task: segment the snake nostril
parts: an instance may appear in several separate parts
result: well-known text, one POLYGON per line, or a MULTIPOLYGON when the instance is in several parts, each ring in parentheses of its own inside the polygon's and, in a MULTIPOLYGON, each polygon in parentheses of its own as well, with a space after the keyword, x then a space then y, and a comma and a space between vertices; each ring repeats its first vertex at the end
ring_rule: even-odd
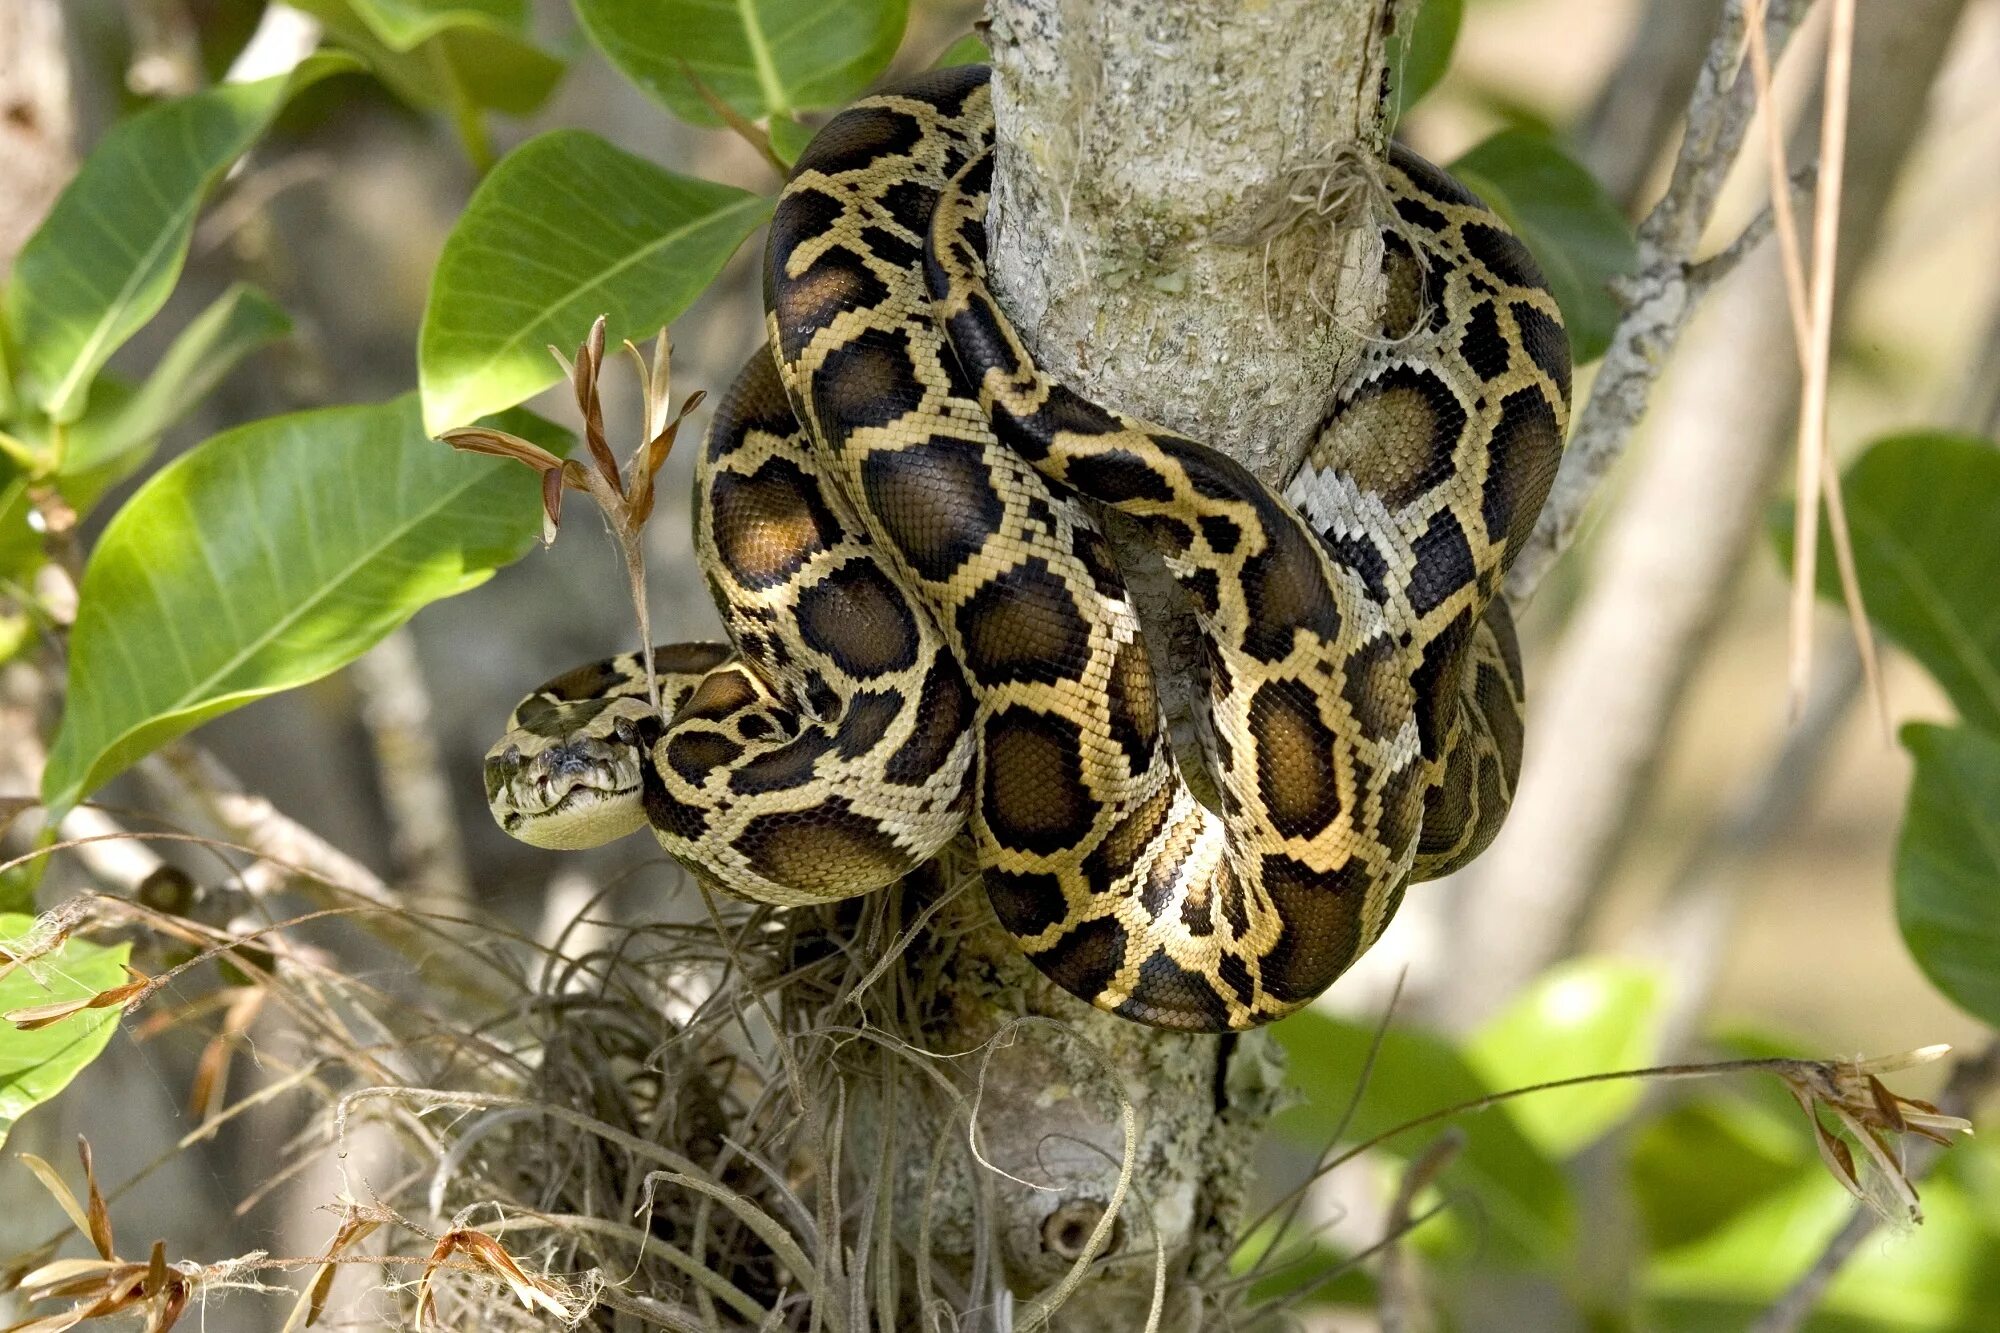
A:
POLYGON ((539 755, 539 765, 545 777, 554 778, 575 776, 586 772, 592 765, 592 759, 584 742, 570 742, 551 746, 539 755))

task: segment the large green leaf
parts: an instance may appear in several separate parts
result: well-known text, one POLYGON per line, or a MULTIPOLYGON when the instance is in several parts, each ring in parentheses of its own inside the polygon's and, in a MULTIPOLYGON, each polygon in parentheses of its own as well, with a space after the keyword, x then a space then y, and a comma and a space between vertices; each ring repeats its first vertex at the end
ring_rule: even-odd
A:
MULTIPOLYGON (((1843 493, 1851 527, 1857 573, 1871 619, 1927 668, 1967 722, 2000 736, 2000 530, 2000 449, 1987 440, 1938 432, 1920 432, 1887 437, 1871 445, 1844 474, 1843 493)), ((1822 524, 1823 541, 1817 568, 1820 594, 1836 600, 1841 594, 1830 535, 1822 524)), ((1773 516, 1774 534, 1787 561, 1791 555, 1792 512, 1786 505, 1773 516)))
MULTIPOLYGON (((1474 1036, 1464 1049, 1468 1061, 1490 1086, 1504 1089, 1649 1065, 1656 1058, 1663 983, 1655 969, 1612 958, 1574 960, 1549 970, 1474 1036)), ((1507 1111, 1543 1152, 1559 1157, 1577 1152, 1607 1131, 1634 1108, 1644 1088, 1637 1080, 1619 1080, 1539 1093, 1507 1103, 1507 1111)))
POLYGON ((1946 997, 1989 1024, 2000 1026, 2000 737, 1969 728, 1914 724, 1903 728, 1902 740, 1916 759, 1916 770, 1896 858, 1897 917, 1905 942, 1922 970, 1946 997))
POLYGON ((686 75, 688 71, 741 114, 751 119, 841 105, 851 100, 885 69, 902 39, 908 0, 574 0, 575 9, 591 38, 629 79, 684 120, 707 126, 724 123, 686 75))
MULTIPOLYGON (((1743 1329, 1819 1259, 1827 1243, 1852 1214, 1852 1198, 1822 1171, 1794 1178, 1698 1241, 1656 1257, 1644 1272, 1643 1294, 1648 1306, 1642 1326, 1670 1332, 1743 1329)), ((1855 1328, 1916 1333, 1966 1333, 1989 1328, 2000 1277, 2000 1247, 1978 1221, 1961 1188, 1935 1174, 1922 1187, 1926 1224, 1906 1235, 1862 1244, 1840 1269, 1818 1303, 1813 1329, 1855 1328)))
POLYGON ((96 497, 104 487, 138 469, 164 432, 194 407, 234 367, 253 352, 289 334, 292 325, 286 314, 258 289, 242 283, 232 285, 182 331, 138 388, 115 395, 100 392, 90 411, 69 430, 62 464, 64 498, 79 507, 96 497))
POLYGON ((1389 70, 1391 125, 1397 121, 1444 77, 1462 20, 1463 0, 1421 0, 1406 34, 1400 34, 1392 48, 1389 70))
POLYGON ((419 342, 419 374, 427 429, 436 432, 521 401, 559 378, 546 346, 574 347, 600 313, 608 316, 609 339, 645 337, 684 311, 770 211, 770 200, 741 190, 669 172, 582 131, 556 131, 531 140, 506 157, 480 186, 448 239, 434 275, 419 342))
POLYGON ((1710 1234, 1800 1174, 1822 1170, 1803 1118, 1792 1103, 1774 1108, 1733 1084, 1691 1097, 1646 1120, 1632 1137, 1628 1157, 1631 1199, 1652 1249, 1676 1249, 1710 1234))
MULTIPOLYGON (((157 473, 112 519, 86 566, 70 651, 68 703, 44 778, 44 802, 59 812, 158 745, 215 715, 258 697, 318 679, 356 657, 428 602, 467 590, 525 551, 541 531, 537 481, 527 468, 458 453, 426 436, 413 395, 387 404, 317 410, 253 423, 210 439, 157 473)), ((561 446, 561 432, 522 411, 506 428, 561 446)))
MULTIPOLYGON (((1573 1222, 1571 1202, 1560 1170, 1505 1115, 1490 1110, 1455 1121, 1467 1138, 1462 1156, 1440 1182, 1446 1190, 1471 1188, 1479 1218, 1470 1222, 1494 1257, 1548 1259, 1565 1252, 1573 1222)), ((1443 1038, 1399 1027, 1387 1033, 1347 1137, 1355 1142, 1495 1090, 1443 1038)), ((1373 1030, 1308 1009, 1288 1017, 1272 1029, 1288 1053, 1293 1080, 1306 1101, 1280 1114, 1273 1125, 1280 1133, 1316 1148, 1338 1122, 1359 1081, 1373 1030)), ((1435 1139, 1443 1126, 1431 1126, 1390 1139, 1384 1150, 1401 1155, 1413 1154, 1435 1139)))
MULTIPOLYGON (((4 1142, 13 1124, 30 1109, 52 1098, 105 1049, 121 1011, 109 1008, 82 1010, 47 1026, 26 1032, 0 1020, 0 1144, 4 1142)), ((106 947, 71 938, 54 951, 0 974, 0 1014, 87 997, 121 984, 129 945, 106 947)), ((30 951, 37 925, 32 916, 0 913, 0 969, 5 969, 9 958, 30 951)))
POLYGON ((321 55, 310 58, 289 74, 246 84, 225 85, 162 104, 114 127, 98 144, 19 255, 6 294, 6 314, 29 400, 57 422, 73 421, 82 414, 92 379, 108 357, 161 308, 182 270, 197 210, 216 180, 253 143, 293 93, 327 75, 355 68, 347 56, 321 55))
POLYGON ((1448 168, 1513 227, 1543 269, 1566 323, 1575 362, 1585 364, 1603 355, 1620 309, 1608 286, 1612 278, 1630 272, 1636 264, 1636 241, 1622 212, 1589 172, 1566 155, 1551 138, 1523 129, 1506 129, 1481 142, 1448 168))
POLYGON ((504 31, 525 32, 528 15, 526 0, 344 0, 357 15, 389 46, 400 51, 409 51, 428 38, 453 27, 478 26, 504 31))
POLYGON ((410 105, 468 115, 482 107, 522 116, 540 107, 566 70, 562 61, 533 44, 521 0, 296 0, 296 5, 321 21, 330 40, 360 57, 379 80, 410 105))

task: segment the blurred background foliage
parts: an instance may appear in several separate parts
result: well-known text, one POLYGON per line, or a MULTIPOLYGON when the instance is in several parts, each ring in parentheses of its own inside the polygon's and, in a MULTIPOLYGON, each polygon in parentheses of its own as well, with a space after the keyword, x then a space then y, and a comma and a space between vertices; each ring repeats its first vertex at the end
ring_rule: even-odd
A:
MULTIPOLYGON (((607 547, 578 538, 524 561, 541 524, 527 474, 446 452, 429 434, 490 413, 560 452, 574 418, 543 345, 571 346, 601 311, 615 340, 674 328, 676 388, 717 390, 761 336, 754 255, 781 169, 830 110, 895 74, 978 57, 976 5, 948 0, 761 0, 732 12, 692 0, 298 0, 281 23, 257 0, 79 0, 63 9, 78 174, 11 258, 0 406, 0 650, 8 659, 11 776, 61 815, 87 796, 129 809, 158 798, 135 762, 192 726, 246 785, 384 878, 554 939, 601 890, 623 918, 653 913, 651 844, 554 857, 503 838, 485 813, 478 758, 525 685, 630 644, 630 611, 607 547), (393 820, 393 729, 370 717, 387 672, 417 686, 426 741, 449 782, 431 838, 414 848, 393 820), (317 29, 325 51, 257 78, 259 47, 317 29), (35 681, 67 664, 66 701, 35 681)), ((1780 458, 1797 374, 1775 262, 1747 261, 1697 319, 1600 511, 1524 621, 1531 689, 1602 690, 1602 727, 1645 729, 1566 939, 1503 1003, 1468 1006, 1461 974, 1512 947, 1506 932, 1474 931, 1479 879, 1416 890, 1394 932, 1321 1006, 1278 1025, 1297 1099, 1272 1127, 1263 1175, 1274 1199, 1307 1173, 1332 1133, 1353 1144, 1454 1103, 1530 1084, 1685 1059, 1892 1053, 1947 1041, 1976 1054, 2000 1022, 2000 204, 1991 164, 2000 158, 2000 3, 1983 0, 1895 8, 1876 0, 1856 54, 1859 217, 1846 231, 1832 416, 1860 582, 1887 655, 1881 716, 1845 644, 1831 540, 1821 554, 1821 687, 1789 718, 1783 600, 1791 521, 1771 466, 1726 477, 1760 512, 1745 533, 1718 532, 1693 493, 1667 527, 1639 530, 1653 460, 1701 439, 1780 458), (1723 552, 1659 697, 1634 703, 1613 689, 1652 623, 1645 579, 1625 583, 1619 632, 1587 636, 1594 596, 1641 547, 1671 581, 1676 543, 1723 552), (1869 148, 1875 98, 1916 107, 1903 140, 1869 148)), ((1539 1094, 1402 1136, 1327 1175, 1238 1257, 1305 1328, 1981 1330, 2000 1306, 2000 1148, 1974 1137, 1922 1181, 1924 1224, 1863 1241, 1798 1323, 1755 1323, 1817 1260, 1854 1212, 1783 1083, 1748 1075, 1694 1082, 1606 1082, 1539 1094), (1390 1255, 1376 1256, 1406 1163, 1443 1163, 1403 1213, 1445 1204, 1390 1255)), ((1682 106, 1724 0, 1424 0, 1392 76, 1399 134, 1475 186, 1536 249, 1565 308, 1581 365, 1603 355, 1621 313, 1612 285, 1639 262, 1633 227, 1662 187, 1682 106)), ((135 1041, 106 1008, 0 1041, 0 1133, 46 1157, 61 1125, 90 1133, 103 1176, 129 1177, 171 1140, 199 1041, 135 1041)), ((316 1181, 264 1192, 287 1121, 268 1117, 157 1167, 120 1205, 121 1225, 199 1253, 317 1250, 316 1181)), ((692 567, 686 449, 669 460, 650 541, 656 639, 714 638, 718 624, 692 567)), ((29 859, 0 883, 0 908, 27 913, 92 882, 89 868, 29 859)), ((12 1163, 0 1251, 26 1250, 60 1221, 12 1163)), ((1787 124, 1813 122, 1821 3, 1778 81, 1787 124)), ((115 985, 122 955, 75 939, 47 958, 80 996, 115 985)), ((1766 197, 1757 143, 1734 170, 1714 240, 1732 237, 1766 197)), ((1991 1106, 1992 1060, 1958 1066, 1957 1110, 1991 1106)), ((5 1009, 64 1001, 20 970, 0 981, 5 1009)), ((1565 765, 1561 735, 1537 735, 1525 785, 1565 765)), ((271 1327, 244 1297, 210 1313, 211 1327, 271 1327)), ((31 918, 4 915, 0 938, 21 953, 31 918)), ((1946 1065, 1900 1077, 1935 1097, 1946 1065)))

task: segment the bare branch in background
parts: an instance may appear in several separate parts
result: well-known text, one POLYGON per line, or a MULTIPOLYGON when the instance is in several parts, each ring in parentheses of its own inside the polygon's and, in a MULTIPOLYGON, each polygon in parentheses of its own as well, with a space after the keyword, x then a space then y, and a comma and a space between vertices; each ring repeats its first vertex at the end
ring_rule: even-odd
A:
POLYGON ((351 907, 357 900, 398 910, 358 914, 356 924, 385 940, 422 968, 424 979, 442 996, 457 996, 484 1007, 507 1003, 508 996, 491 973, 473 968, 408 913, 408 906, 371 870, 279 810, 265 797, 248 791, 213 755, 189 742, 179 740, 140 762, 137 771, 164 813, 174 822, 190 828, 209 830, 227 842, 251 849, 279 874, 279 882, 321 907, 351 907))
MULTIPOLYGON (((1455 1021, 1470 1022, 1571 947, 1633 828, 1632 814, 1649 792, 1682 695, 1709 642, 1786 457, 1784 427, 1796 410, 1796 360, 1776 256, 1767 251, 1750 260, 1717 297, 1710 317, 1719 334, 1692 347, 1646 426, 1657 445, 1639 462, 1624 503, 1607 524, 1591 584, 1537 693, 1523 774, 1507 825, 1491 849, 1458 880, 1463 917, 1452 938, 1467 942, 1441 1003, 1455 1021)), ((1924 123, 1925 94, 1941 65, 1964 0, 1913 0, 1906 5, 1864 9, 1857 49, 1862 84, 1875 90, 1880 105, 1853 128, 1843 226, 1842 286, 1873 249, 1897 175, 1924 123)), ((1637 416, 1596 440, 1621 452, 1637 416)), ((1608 360, 1579 431, 1586 431, 1612 370, 1608 360)), ((1625 384, 1649 386, 1658 369, 1631 364, 1625 384)), ((1627 322, 1651 318, 1638 308, 1627 322)))
MULTIPOLYGON (((1729 0, 1689 104, 1683 141, 1667 191, 1638 229, 1638 268, 1617 287, 1625 309, 1570 438, 1556 482, 1533 535, 1511 571, 1506 591, 1517 603, 1530 597, 1556 559, 1573 541, 1608 472, 1625 451, 1649 405, 1652 390, 1695 310, 1687 274, 1715 211, 1722 185, 1740 150, 1756 110, 1755 81, 1747 62, 1741 59, 1750 0, 1729 0)), ((1773 53, 1782 53, 1811 0, 1778 0, 1770 6, 1765 36, 1773 53)))
POLYGON ((1608 76, 1576 135, 1581 160, 1613 197, 1631 209, 1643 201, 1639 197, 1678 124, 1700 71, 1723 7, 1723 0, 1647 0, 1622 58, 1608 76))
POLYGON ((369 736, 377 779, 391 831, 390 851, 394 879, 404 888, 413 906, 429 910, 460 910, 471 901, 464 851, 432 725, 433 705, 413 640, 407 632, 399 629, 354 663, 351 677, 360 696, 360 715, 369 736))
POLYGON ((1850 641, 1840 643, 1820 675, 1802 713, 1761 776, 1701 838, 1681 863, 1656 913, 1628 938, 1631 953, 1659 960, 1661 973, 1674 979, 1661 1020, 1661 1050, 1683 1052, 1694 1039, 1729 956, 1728 944, 1751 868, 1810 803, 1830 749, 1864 682, 1861 661, 1850 641))

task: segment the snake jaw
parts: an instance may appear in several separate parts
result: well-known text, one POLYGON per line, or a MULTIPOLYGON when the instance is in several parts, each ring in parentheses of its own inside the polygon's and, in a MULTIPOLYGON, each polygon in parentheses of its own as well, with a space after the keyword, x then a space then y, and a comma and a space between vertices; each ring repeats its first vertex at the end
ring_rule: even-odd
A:
POLYGON ((594 846, 636 830, 644 823, 642 796, 642 749, 617 737, 572 736, 551 740, 511 733, 485 757, 485 781, 490 807, 504 832, 533 845, 560 850, 594 846))

